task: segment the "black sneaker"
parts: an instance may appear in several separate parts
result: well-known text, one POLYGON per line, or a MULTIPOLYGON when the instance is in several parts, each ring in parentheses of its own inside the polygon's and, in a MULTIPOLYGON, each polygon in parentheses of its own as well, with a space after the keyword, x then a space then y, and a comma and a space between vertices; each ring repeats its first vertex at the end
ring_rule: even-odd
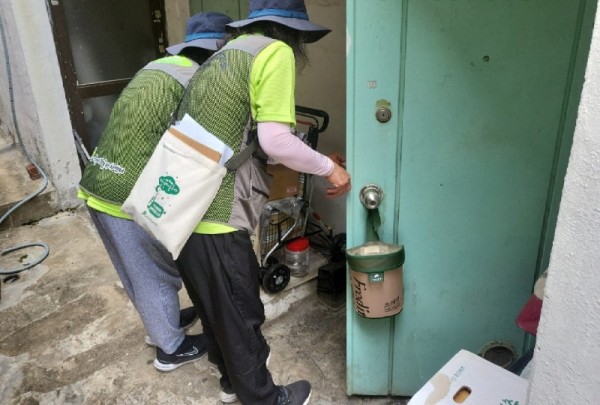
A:
POLYGON ((276 401, 276 405, 305 405, 309 403, 311 392, 311 386, 309 382, 304 380, 301 380, 285 386, 277 386, 278 394, 276 401))
POLYGON ((203 335, 186 335, 183 341, 175 352, 171 354, 166 354, 163 350, 156 346, 156 358, 154 361, 154 367, 158 370, 164 372, 171 371, 183 365, 200 359, 206 355, 207 350, 203 341, 203 335))
POLYGON ((180 317, 179 324, 180 328, 187 329, 191 327, 195 324, 198 319, 196 311, 194 307, 189 307, 181 310, 180 311, 180 317))
MULTIPOLYGON (((198 319, 197 314, 194 307, 189 307, 184 309, 180 310, 180 314, 179 325, 180 328, 187 329, 191 327, 195 324, 198 319)), ((145 343, 150 346, 156 346, 147 334, 145 337, 145 343)))

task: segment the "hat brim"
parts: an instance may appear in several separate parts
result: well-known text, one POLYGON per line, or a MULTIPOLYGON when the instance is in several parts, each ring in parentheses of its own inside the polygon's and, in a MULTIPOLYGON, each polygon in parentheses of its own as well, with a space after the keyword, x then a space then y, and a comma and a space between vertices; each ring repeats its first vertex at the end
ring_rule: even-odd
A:
POLYGON ((172 55, 176 55, 180 53, 183 49, 189 47, 194 47, 214 51, 218 50, 218 43, 219 39, 211 38, 200 38, 202 39, 197 39, 187 42, 176 44, 166 48, 167 52, 172 55))
POLYGON ((313 23, 304 19, 290 18, 275 16, 261 16, 255 18, 236 21, 227 24, 228 27, 237 28, 246 26, 259 21, 269 21, 278 23, 299 31, 303 32, 307 35, 305 42, 310 43, 316 42, 332 31, 325 27, 313 23))

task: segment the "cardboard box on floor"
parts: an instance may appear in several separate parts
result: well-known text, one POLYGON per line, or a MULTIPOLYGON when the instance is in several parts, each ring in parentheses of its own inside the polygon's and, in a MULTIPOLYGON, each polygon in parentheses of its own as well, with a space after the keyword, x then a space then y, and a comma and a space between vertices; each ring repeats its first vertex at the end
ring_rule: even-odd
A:
POLYGON ((273 165, 267 165, 267 172, 273 176, 271 188, 269 195, 269 201, 272 201, 287 197, 299 195, 300 191, 299 173, 281 164, 275 164, 273 165))
POLYGON ((477 355, 465 350, 461 350, 440 369, 409 401, 407 405, 453 405, 457 404, 490 405, 525 405, 528 386, 528 381, 488 361, 477 355))

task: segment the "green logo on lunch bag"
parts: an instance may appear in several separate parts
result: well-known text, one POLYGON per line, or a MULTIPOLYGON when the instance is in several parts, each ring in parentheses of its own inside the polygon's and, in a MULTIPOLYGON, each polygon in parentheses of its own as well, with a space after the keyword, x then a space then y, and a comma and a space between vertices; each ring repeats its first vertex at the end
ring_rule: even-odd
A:
POLYGON ((151 215, 155 218, 161 218, 165 213, 165 208, 160 203, 168 205, 169 196, 161 195, 161 191, 168 195, 176 195, 180 193, 180 188, 172 176, 159 176, 158 186, 155 187, 155 193, 148 203, 147 210, 143 214, 149 213, 151 215))
POLYGON ((176 182, 174 178, 170 176, 161 176, 159 179, 159 185, 158 187, 168 194, 175 195, 179 193, 180 189, 176 182))
POLYGON ((161 217, 164 213, 164 208, 154 200, 151 200, 147 207, 150 214, 156 218, 157 218, 161 217))

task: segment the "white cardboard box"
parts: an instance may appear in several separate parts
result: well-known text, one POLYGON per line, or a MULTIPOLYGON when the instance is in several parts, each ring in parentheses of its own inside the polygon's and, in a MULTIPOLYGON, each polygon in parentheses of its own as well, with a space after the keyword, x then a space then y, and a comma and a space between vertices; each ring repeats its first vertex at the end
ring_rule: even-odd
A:
POLYGON ((453 405, 457 404, 474 405, 525 405, 528 386, 528 381, 488 361, 477 355, 465 350, 461 350, 440 369, 409 401, 407 405, 453 405))

